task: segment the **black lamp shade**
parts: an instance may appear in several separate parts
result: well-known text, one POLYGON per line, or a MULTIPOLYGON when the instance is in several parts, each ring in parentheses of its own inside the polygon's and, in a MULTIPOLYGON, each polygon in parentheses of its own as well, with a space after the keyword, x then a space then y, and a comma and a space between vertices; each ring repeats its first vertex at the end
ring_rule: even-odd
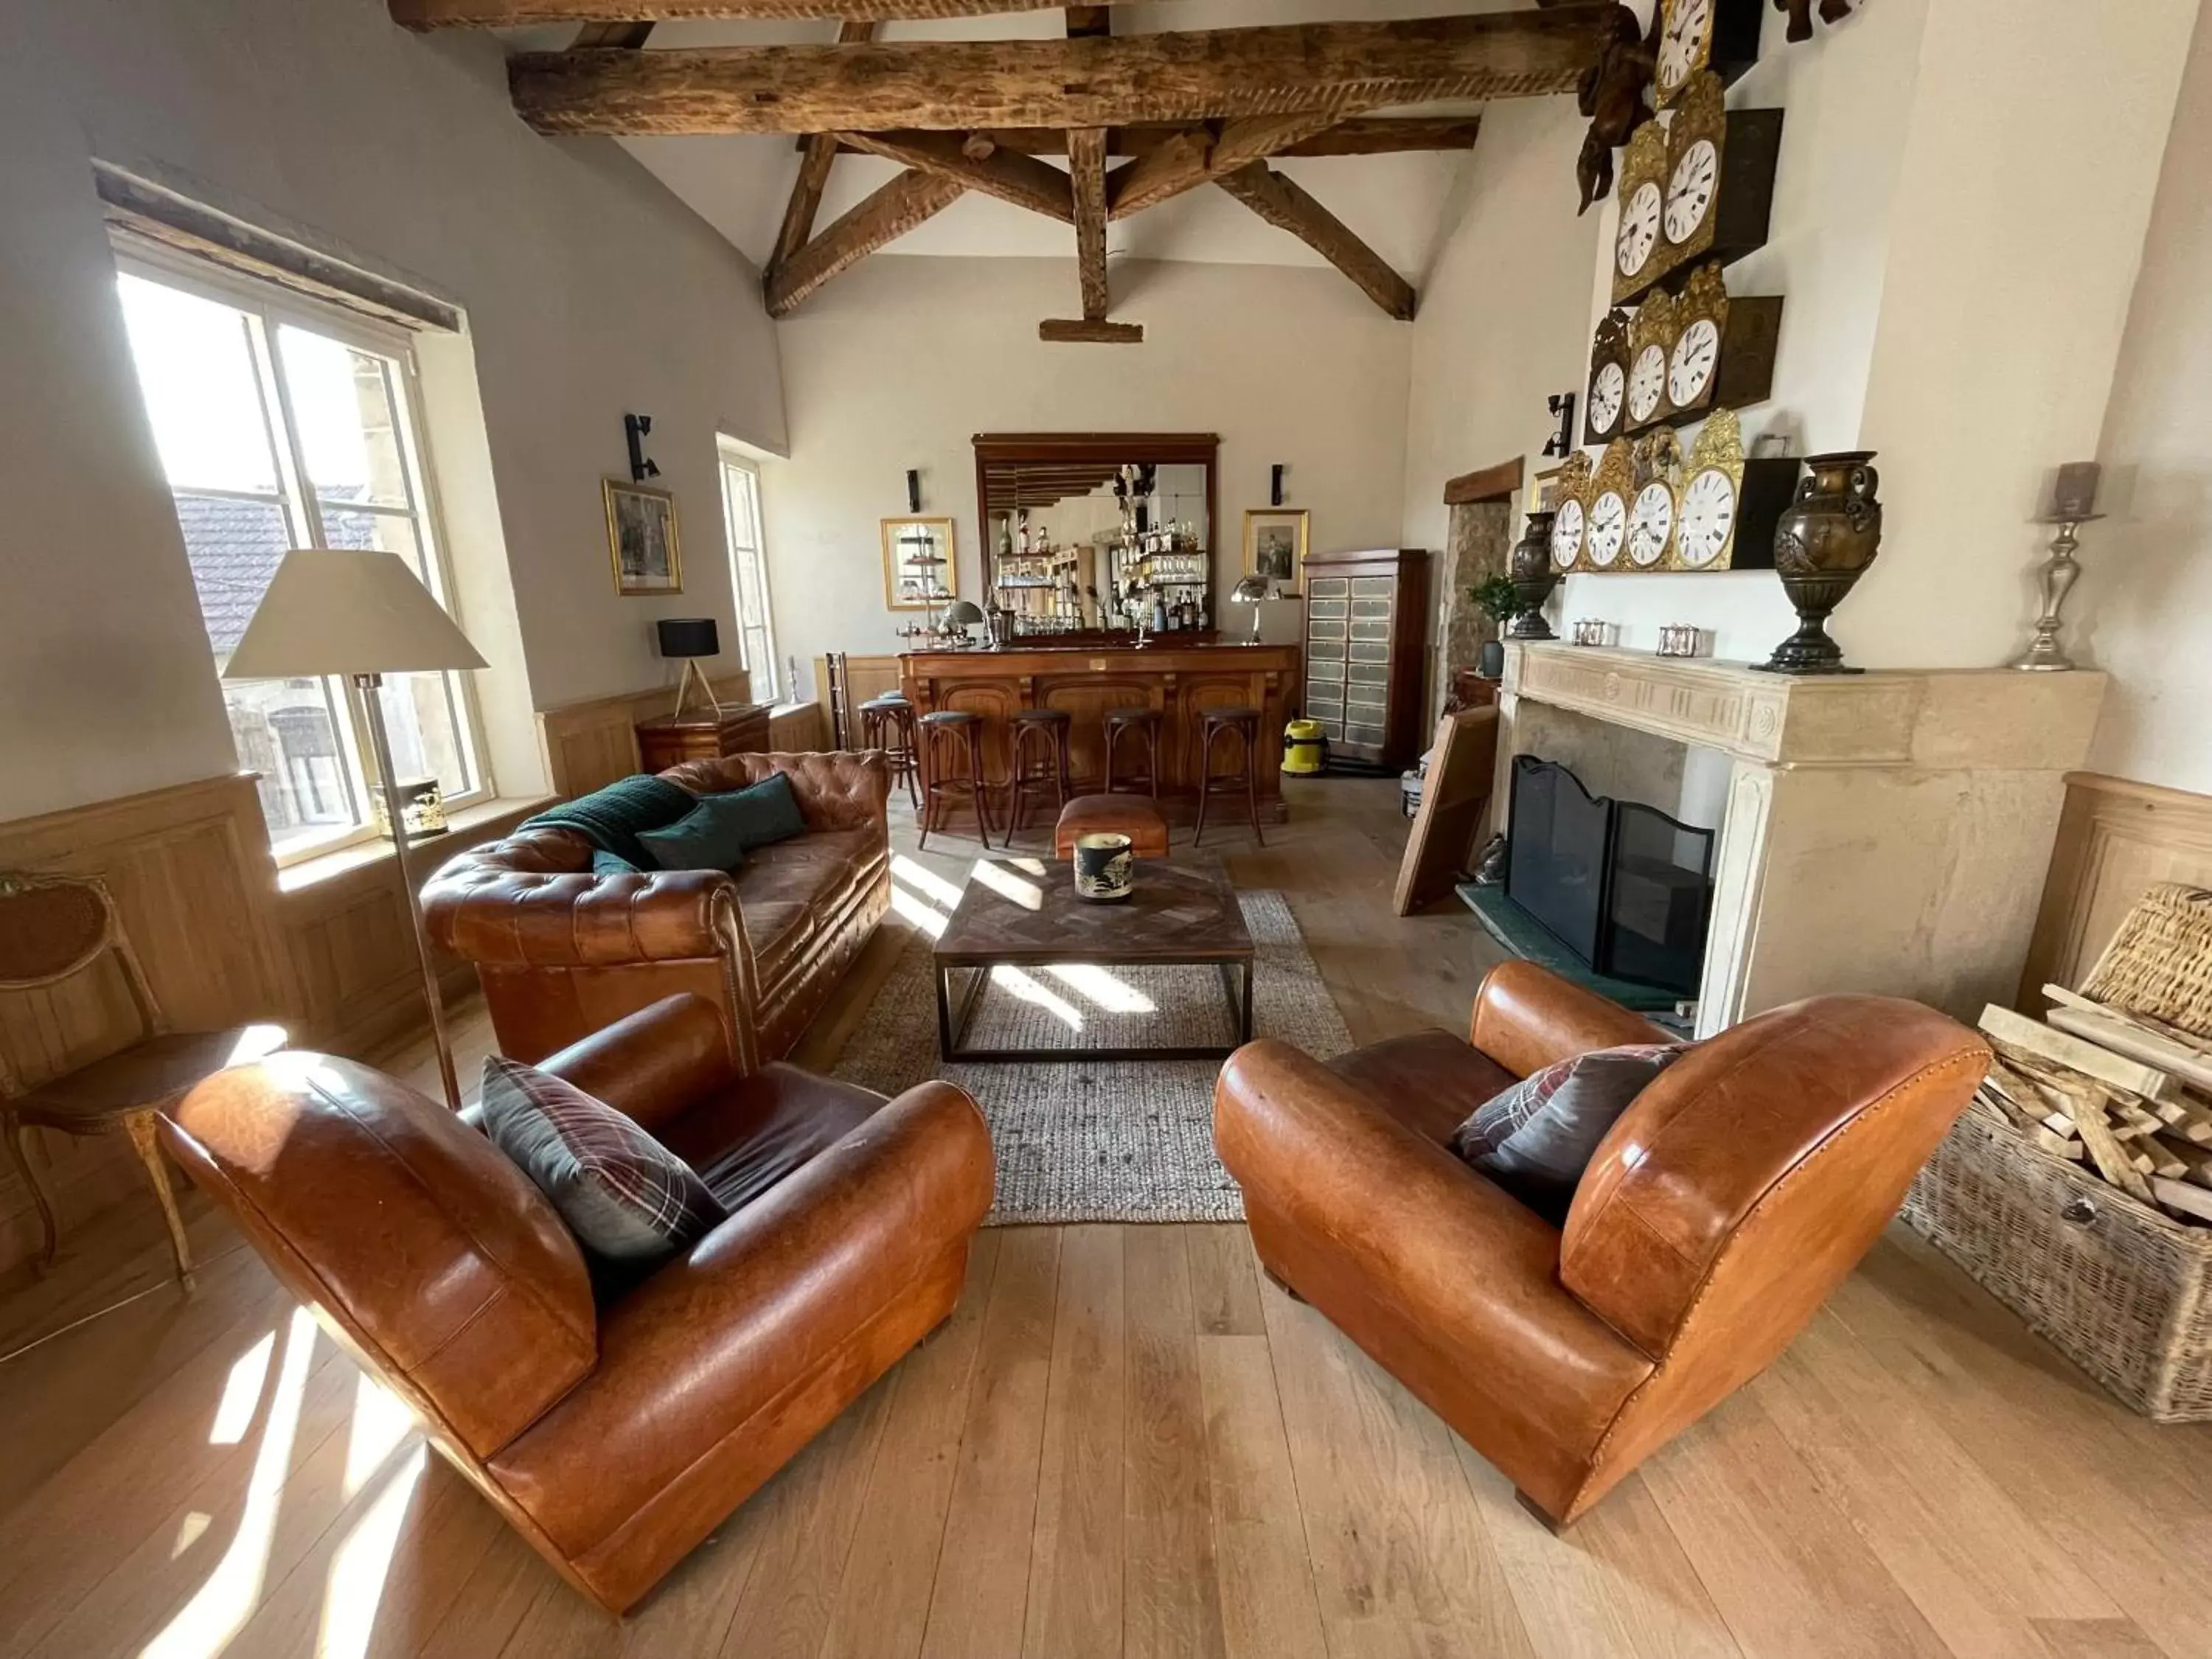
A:
POLYGON ((659 619, 656 624, 659 654, 665 659, 683 659, 712 657, 720 654, 717 625, 714 617, 659 619))

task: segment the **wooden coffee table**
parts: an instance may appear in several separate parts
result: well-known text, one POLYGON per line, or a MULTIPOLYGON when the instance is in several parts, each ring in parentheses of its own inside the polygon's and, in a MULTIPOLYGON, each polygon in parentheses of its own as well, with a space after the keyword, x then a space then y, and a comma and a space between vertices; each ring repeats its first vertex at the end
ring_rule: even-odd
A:
POLYGON ((1024 858, 980 862, 933 950, 940 1054, 948 1062, 1223 1059, 1251 1038, 1255 951, 1234 890, 1218 868, 1147 860, 1139 863, 1133 896, 1116 903, 1095 903, 1076 896, 1069 863, 1024 858), (1067 1046, 1018 1049, 977 1049, 963 1047, 994 966, 1075 965, 1109 968, 1211 966, 1218 969, 1235 1039, 1226 1046, 1109 1048, 1067 1046), (956 998, 955 980, 964 972, 968 979, 956 998))

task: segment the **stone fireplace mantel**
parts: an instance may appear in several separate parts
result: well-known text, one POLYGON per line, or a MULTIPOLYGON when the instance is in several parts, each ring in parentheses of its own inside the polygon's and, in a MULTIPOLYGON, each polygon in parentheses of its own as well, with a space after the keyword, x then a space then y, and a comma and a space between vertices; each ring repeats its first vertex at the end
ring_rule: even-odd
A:
POLYGON ((1503 829, 1514 754, 1541 751, 1542 710, 1555 710, 1727 757, 1730 771, 1716 860, 1716 886, 1696 1030, 1703 1036, 1764 1009, 1822 991, 1868 991, 1916 998, 1971 1018, 1987 1000, 2010 1000, 2024 959, 2063 799, 2063 775, 2085 762, 2106 683, 2101 673, 2028 674, 2006 669, 1883 672, 1802 679, 1766 674, 1747 665, 1546 642, 1509 645, 1500 707, 1504 734, 1494 811, 1503 829))

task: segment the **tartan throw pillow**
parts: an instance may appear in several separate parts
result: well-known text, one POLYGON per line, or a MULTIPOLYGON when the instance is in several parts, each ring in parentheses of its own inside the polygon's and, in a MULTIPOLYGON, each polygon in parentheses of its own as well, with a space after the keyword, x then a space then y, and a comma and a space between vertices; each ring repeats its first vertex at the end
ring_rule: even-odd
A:
POLYGON ((1486 1102, 1453 1133, 1449 1148, 1532 1210, 1563 1225, 1580 1178, 1607 1132, 1647 1085, 1687 1048, 1687 1044, 1630 1045, 1581 1054, 1532 1074, 1486 1102))
POLYGON ((483 1064, 481 1110, 489 1137, 542 1190, 590 1256, 634 1271, 648 1269, 696 1242, 727 1215, 696 1172, 620 1111, 554 1075, 499 1056, 489 1056, 483 1064))

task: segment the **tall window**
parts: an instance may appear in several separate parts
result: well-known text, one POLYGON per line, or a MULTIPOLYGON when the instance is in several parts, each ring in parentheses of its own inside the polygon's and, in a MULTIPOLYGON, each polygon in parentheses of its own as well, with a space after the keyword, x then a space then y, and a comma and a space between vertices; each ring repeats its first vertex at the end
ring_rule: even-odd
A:
POLYGON ((778 702, 781 695, 763 544, 757 471, 749 461, 726 448, 722 451, 721 465, 726 537, 731 553, 742 662, 749 672, 752 699, 759 702, 778 702))
MULTIPOLYGON (((196 278, 126 259, 119 285, 137 370, 185 541, 202 614, 219 670, 236 646, 288 548, 380 550, 400 557, 443 604, 448 590, 416 442, 418 399, 408 337, 249 282, 196 278)), ((337 678, 222 683, 240 762, 260 775, 259 791, 276 856, 285 862, 374 834, 365 710, 350 683, 337 678)), ((435 777, 449 804, 486 793, 468 690, 457 674, 387 675, 381 694, 399 782, 435 777)))

